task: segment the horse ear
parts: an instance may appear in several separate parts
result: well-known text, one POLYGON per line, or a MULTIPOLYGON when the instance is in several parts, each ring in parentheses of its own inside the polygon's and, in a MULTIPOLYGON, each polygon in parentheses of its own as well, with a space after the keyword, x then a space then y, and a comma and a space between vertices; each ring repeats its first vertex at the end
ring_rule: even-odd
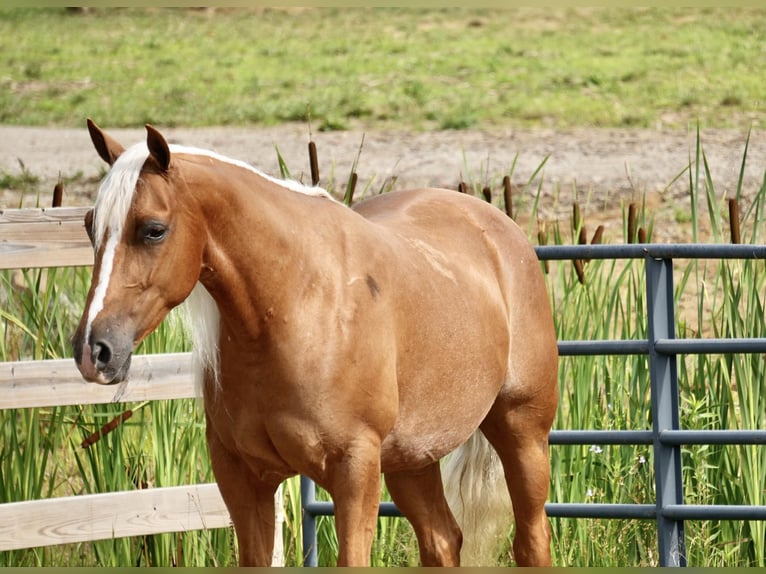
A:
POLYGON ((90 136, 96 150, 100 157, 109 165, 113 165, 116 160, 125 150, 123 146, 103 131, 92 119, 88 118, 87 125, 90 136))
POLYGON ((162 134, 150 124, 146 124, 147 136, 147 146, 150 152, 151 157, 153 157, 162 171, 167 171, 170 163, 170 156, 171 156, 168 144, 166 140, 162 134))

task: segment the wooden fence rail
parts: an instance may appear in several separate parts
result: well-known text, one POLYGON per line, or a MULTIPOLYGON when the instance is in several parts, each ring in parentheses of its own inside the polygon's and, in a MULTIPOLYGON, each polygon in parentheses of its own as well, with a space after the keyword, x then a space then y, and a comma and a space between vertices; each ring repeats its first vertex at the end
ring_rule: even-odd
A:
POLYGON ((93 265, 93 251, 84 228, 83 219, 88 207, 71 208, 11 209, 0 210, 0 269, 60 267, 93 265))
POLYGON ((132 360, 129 382, 113 385, 101 385, 85 382, 71 358, 39 361, 0 362, 0 408, 26 408, 119 402, 133 402, 153 400, 190 398, 199 396, 191 380, 191 353, 171 353, 173 354, 135 355, 132 360))
MULTIPOLYGON (((229 515, 215 483, 209 483, 111 493, 63 497, 41 500, 0 503, 0 551, 67 543, 203 529, 226 527, 230 524, 229 515)), ((129 382, 117 385, 103 386, 84 382, 72 359, 11 362, 0 363, 0 409, 12 409, 199 397, 191 377, 191 358, 189 353, 134 356, 129 382)), ((0 269, 37 268, 93 265, 93 252, 82 223, 87 208, 0 209, 0 269)))
POLYGON ((131 536, 139 536, 162 533, 225 527, 229 526, 230 519, 216 483, 156 488, 142 490, 66 497, 0 504, 0 550, 11 550, 67 543, 74 543, 131 536))

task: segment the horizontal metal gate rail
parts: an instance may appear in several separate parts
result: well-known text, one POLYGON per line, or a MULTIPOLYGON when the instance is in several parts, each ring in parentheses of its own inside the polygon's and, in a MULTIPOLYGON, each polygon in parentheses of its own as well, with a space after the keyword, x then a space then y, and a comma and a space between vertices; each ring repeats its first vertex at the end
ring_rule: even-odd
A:
MULTIPOLYGON (((651 387, 652 428, 645 430, 603 431, 595 430, 560 430, 551 432, 550 445, 653 445, 656 504, 547 503, 546 510, 551 517, 648 519, 657 520, 658 547, 661 566, 686 566, 683 520, 766 520, 766 506, 684 505, 681 469, 681 446, 710 444, 723 445, 766 445, 766 430, 681 430, 679 424, 678 385, 676 356, 682 354, 766 353, 766 338, 726 339, 676 339, 674 322, 673 259, 766 259, 766 246, 694 244, 632 244, 614 245, 539 246, 536 251, 540 260, 643 259, 646 267, 647 326, 648 338, 644 340, 559 341, 560 356, 607 355, 648 355, 651 387)), ((333 515, 333 503, 316 500, 314 482, 301 476, 304 564, 317 565, 315 516, 333 515)), ((401 516, 394 504, 384 501, 380 506, 380 516, 401 516)))

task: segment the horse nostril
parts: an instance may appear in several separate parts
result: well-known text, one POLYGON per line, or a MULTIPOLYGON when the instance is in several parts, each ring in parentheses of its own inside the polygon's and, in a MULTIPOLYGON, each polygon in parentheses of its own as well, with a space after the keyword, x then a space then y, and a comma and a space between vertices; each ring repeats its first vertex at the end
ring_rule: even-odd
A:
POLYGON ((93 344, 92 348, 91 357, 93 362, 99 371, 103 370, 108 365, 112 358, 112 351, 108 342, 100 341, 93 344))

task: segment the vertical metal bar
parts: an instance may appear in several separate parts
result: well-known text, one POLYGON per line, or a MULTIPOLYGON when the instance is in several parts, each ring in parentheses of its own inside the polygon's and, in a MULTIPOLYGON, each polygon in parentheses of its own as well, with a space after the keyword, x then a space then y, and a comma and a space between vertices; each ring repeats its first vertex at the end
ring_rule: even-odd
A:
POLYGON ((660 431, 679 428, 679 405, 676 355, 659 353, 655 346, 655 340, 675 338, 673 291, 673 259, 656 259, 646 256, 646 266, 649 358, 650 368, 655 480, 656 484, 658 544, 660 566, 686 566, 685 538, 683 521, 664 517, 663 510, 666 505, 683 505, 683 496, 680 445, 664 445, 660 439, 660 431))
POLYGON ((302 475, 300 477, 300 485, 302 516, 302 540, 303 562, 304 566, 316 567, 318 564, 316 518, 310 511, 307 511, 306 506, 316 502, 316 484, 310 479, 302 475))

